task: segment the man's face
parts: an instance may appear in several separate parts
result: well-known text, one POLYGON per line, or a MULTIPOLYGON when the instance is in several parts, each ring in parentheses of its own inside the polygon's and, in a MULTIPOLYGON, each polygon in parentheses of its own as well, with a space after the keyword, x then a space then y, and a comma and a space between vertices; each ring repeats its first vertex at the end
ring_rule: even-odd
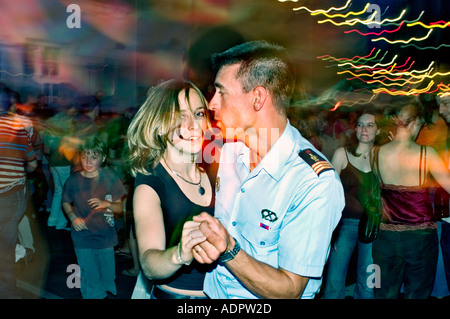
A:
POLYGON ((214 111, 214 117, 217 122, 218 127, 220 128, 225 136, 233 135, 240 131, 245 130, 250 127, 254 118, 252 103, 252 99, 253 95, 251 91, 247 93, 243 92, 242 85, 238 79, 236 79, 236 73, 239 68, 240 64, 232 64, 221 68, 216 77, 215 83, 216 91, 209 104, 209 110, 214 111))
POLYGON ((446 121, 446 122, 450 124, 450 95, 446 95, 448 96, 443 96, 439 98, 439 112, 443 117, 446 121))

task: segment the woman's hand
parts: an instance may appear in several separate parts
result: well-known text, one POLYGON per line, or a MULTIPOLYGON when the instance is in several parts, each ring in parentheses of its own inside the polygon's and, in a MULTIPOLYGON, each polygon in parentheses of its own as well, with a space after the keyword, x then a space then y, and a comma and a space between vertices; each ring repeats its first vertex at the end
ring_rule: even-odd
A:
POLYGON ((184 224, 182 234, 181 243, 180 241, 181 246, 180 255, 181 258, 184 263, 189 263, 194 259, 192 252, 193 247, 205 241, 206 238, 199 229, 200 223, 192 221, 189 221, 184 224))

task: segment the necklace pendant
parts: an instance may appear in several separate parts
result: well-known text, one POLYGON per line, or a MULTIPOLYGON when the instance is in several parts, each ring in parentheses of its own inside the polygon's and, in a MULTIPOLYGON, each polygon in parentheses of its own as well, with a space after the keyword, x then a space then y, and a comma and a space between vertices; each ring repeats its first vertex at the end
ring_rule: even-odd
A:
POLYGON ((203 187, 200 185, 198 190, 199 194, 203 196, 205 194, 205 190, 204 187, 203 187))

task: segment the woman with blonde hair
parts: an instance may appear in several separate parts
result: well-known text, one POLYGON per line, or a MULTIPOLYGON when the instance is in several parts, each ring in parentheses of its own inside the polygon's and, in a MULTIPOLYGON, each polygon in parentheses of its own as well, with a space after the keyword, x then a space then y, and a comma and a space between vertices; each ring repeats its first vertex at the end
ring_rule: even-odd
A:
POLYGON ((193 260, 192 248, 205 239, 198 230, 199 223, 192 221, 192 216, 204 211, 213 214, 214 206, 214 192, 207 174, 200 166, 202 149, 205 132, 210 126, 207 110, 207 103, 201 92, 194 84, 185 81, 169 80, 150 89, 146 100, 136 114, 127 131, 129 153, 128 162, 132 174, 135 178, 135 187, 133 199, 133 207, 140 261, 143 272, 154 284, 151 294, 152 299, 180 299, 205 298, 203 291, 203 283, 205 272, 209 269, 193 260))

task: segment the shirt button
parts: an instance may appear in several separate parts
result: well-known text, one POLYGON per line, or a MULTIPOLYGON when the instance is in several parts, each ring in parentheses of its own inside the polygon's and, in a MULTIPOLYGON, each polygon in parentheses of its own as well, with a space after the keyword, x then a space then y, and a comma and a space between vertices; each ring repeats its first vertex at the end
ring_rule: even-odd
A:
POLYGON ((245 193, 245 189, 243 188, 242 187, 240 191, 242 192, 240 193, 245 193))
POLYGON ((264 246, 265 244, 264 240, 263 242, 262 240, 260 243, 261 246, 264 246))
POLYGON ((236 222, 234 220, 232 223, 232 226, 236 226, 236 222))

